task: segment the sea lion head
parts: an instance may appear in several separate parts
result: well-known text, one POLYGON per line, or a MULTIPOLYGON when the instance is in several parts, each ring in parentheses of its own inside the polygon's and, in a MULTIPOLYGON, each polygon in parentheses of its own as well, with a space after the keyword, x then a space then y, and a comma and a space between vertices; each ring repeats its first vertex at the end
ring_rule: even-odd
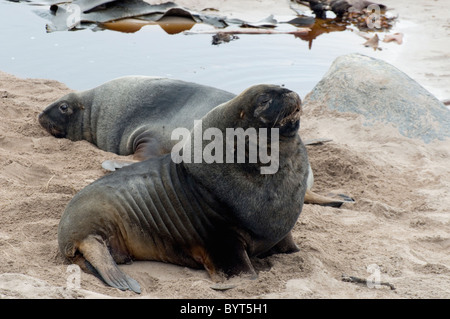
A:
MULTIPOLYGON (((249 148, 250 142, 253 146, 257 143, 266 141, 266 145, 259 145, 270 149, 273 143, 283 145, 283 154, 285 158, 291 156, 291 151, 297 152, 297 145, 300 138, 298 132, 300 124, 300 118, 302 111, 300 98, 297 93, 285 88, 275 85, 260 84, 250 87, 229 101, 219 105, 204 116, 201 121, 197 121, 192 131, 193 139, 186 139, 191 146, 188 150, 191 155, 191 163, 199 163, 199 159, 195 158, 194 150, 198 145, 198 137, 208 136, 212 132, 217 132, 224 138, 223 151, 218 153, 224 155, 223 162, 230 163, 229 150, 234 149, 235 157, 239 152, 239 145, 246 144, 245 149, 249 148), (237 145, 232 141, 237 137, 237 145)), ((246 163, 250 165, 238 165, 244 170, 246 166, 255 168, 260 167, 261 161, 239 161, 235 163, 246 163)), ((206 162, 213 162, 220 163, 220 155, 213 154, 214 160, 210 159, 206 162)), ((217 146, 215 138, 213 143, 205 147, 204 154, 213 144, 217 146)), ((184 154, 182 158, 187 159, 190 155, 184 154)), ((211 139, 206 137, 205 140, 211 139)))
POLYGON ((272 85, 257 85, 248 89, 248 93, 242 92, 249 96, 251 103, 248 104, 249 110, 253 112, 253 116, 255 123, 251 123, 256 127, 279 128, 281 136, 290 137, 295 136, 298 131, 300 123, 300 116, 302 111, 301 106, 301 100, 297 93, 283 87, 272 85))
POLYGON ((80 130, 82 118, 80 113, 85 108, 75 93, 69 93, 48 106, 39 114, 38 119, 41 126, 54 136, 58 138, 68 138, 72 140, 77 140, 81 139, 80 130))
POLYGON ((301 100, 297 93, 285 88, 275 85, 258 84, 249 88, 228 102, 223 104, 222 107, 227 109, 226 114, 227 119, 224 124, 230 127, 241 127, 245 129, 250 127, 259 128, 278 128, 281 137, 293 137, 297 135, 300 123, 300 116, 302 112, 301 104, 301 100))

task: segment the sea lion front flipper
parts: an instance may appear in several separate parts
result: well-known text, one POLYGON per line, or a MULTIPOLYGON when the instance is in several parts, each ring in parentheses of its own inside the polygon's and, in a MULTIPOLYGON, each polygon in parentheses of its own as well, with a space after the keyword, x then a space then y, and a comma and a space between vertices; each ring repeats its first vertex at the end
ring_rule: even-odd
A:
POLYGON ((114 172, 117 169, 124 168, 122 167, 128 166, 137 162, 133 161, 128 161, 110 160, 105 160, 101 165, 103 169, 114 172))
POLYGON ((292 236, 292 232, 289 232, 283 239, 270 249, 266 252, 265 252, 257 257, 262 258, 275 254, 282 254, 280 253, 288 254, 297 252, 300 250, 299 248, 294 241, 292 236))
POLYGON ((304 203, 309 204, 315 204, 323 206, 327 206, 339 208, 340 207, 345 203, 351 203, 355 201, 350 197, 346 195, 341 194, 337 195, 343 199, 336 199, 332 197, 323 196, 315 193, 308 189, 305 194, 304 201, 304 203))
MULTIPOLYGON (((215 245, 211 247, 208 253, 202 247, 198 252, 202 251, 202 259, 201 261, 211 277, 212 281, 222 281, 224 278, 229 279, 236 276, 248 279, 257 279, 257 274, 243 245, 236 238, 226 237, 219 238, 220 236, 216 238, 215 245)), ((211 237, 211 242, 213 241, 211 237)))
POLYGON ((133 147, 134 151, 133 158, 138 161, 143 161, 147 159, 160 156, 168 152, 164 150, 160 143, 162 138, 158 138, 155 134, 150 131, 145 131, 135 136, 133 143, 133 147))
POLYGON ((79 243, 78 249, 88 263, 93 267, 97 274, 104 282, 112 287, 122 290, 131 290, 137 293, 142 293, 138 282, 121 271, 118 267, 110 253, 104 241, 100 238, 96 236, 89 236, 79 243))

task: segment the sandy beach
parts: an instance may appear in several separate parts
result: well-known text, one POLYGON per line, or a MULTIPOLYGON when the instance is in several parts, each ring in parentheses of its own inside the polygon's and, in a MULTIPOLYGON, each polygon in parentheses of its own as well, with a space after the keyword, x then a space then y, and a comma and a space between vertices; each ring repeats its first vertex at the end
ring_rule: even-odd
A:
MULTIPOLYGON (((325 195, 329 192, 345 193, 355 198, 356 203, 337 208, 305 205, 293 231, 294 239, 300 248, 300 252, 288 255, 278 255, 252 260, 258 272, 258 279, 241 283, 233 289, 221 291, 211 289, 212 282, 206 272, 157 262, 137 262, 119 267, 142 284, 142 295, 107 287, 93 275, 80 273, 80 287, 73 287, 73 272, 58 250, 57 229, 60 217, 70 199, 84 187, 106 173, 100 165, 104 160, 123 158, 117 155, 102 151, 86 141, 75 142, 50 136, 38 123, 37 116, 51 102, 72 91, 69 87, 51 79, 24 79, 0 71, 0 259, 0 298, 450 298, 450 140, 428 143, 402 136, 392 125, 365 126, 363 117, 355 114, 304 108, 300 133, 303 139, 330 138, 332 142, 316 146, 308 146, 308 153, 315 176, 314 190, 325 195), (373 287, 341 280, 344 275, 390 283, 395 289, 383 285, 373 287)), ((402 22, 398 28, 405 33, 402 56, 385 56, 385 60, 401 69, 440 99, 450 99, 449 16, 441 14, 448 10, 446 0, 428 1, 422 6, 418 1, 386 0, 385 4, 396 9, 402 22)), ((206 4, 228 15, 252 14, 255 18, 267 16, 268 12, 276 14, 292 14, 287 1, 282 5, 276 0, 261 0, 257 11, 250 3, 234 0, 223 1, 213 0, 206 4)), ((182 0, 176 3, 200 10, 205 2, 182 0)))

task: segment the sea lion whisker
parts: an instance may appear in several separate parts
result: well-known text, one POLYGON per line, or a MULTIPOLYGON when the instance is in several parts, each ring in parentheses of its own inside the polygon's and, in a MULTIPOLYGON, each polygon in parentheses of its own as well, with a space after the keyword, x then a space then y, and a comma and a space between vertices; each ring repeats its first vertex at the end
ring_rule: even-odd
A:
POLYGON ((272 129, 273 128, 278 124, 280 116, 282 117, 280 118, 284 118, 284 114, 282 115, 280 114, 282 114, 284 110, 280 109, 274 122, 273 123, 272 129))

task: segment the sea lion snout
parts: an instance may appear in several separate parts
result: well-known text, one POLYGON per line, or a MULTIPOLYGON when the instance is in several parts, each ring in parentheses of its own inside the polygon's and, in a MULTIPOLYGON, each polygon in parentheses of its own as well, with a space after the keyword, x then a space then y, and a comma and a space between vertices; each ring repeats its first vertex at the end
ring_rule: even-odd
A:
POLYGON ((256 103, 258 106, 255 110, 254 115, 260 119, 267 127, 276 127, 280 129, 280 134, 286 137, 292 137, 298 132, 300 117, 302 112, 301 99, 297 93, 288 89, 278 86, 267 86, 262 88, 262 92, 259 96, 256 103))
POLYGON ((289 122, 293 123, 300 120, 300 117, 302 113, 301 100, 298 94, 292 91, 289 92, 284 94, 284 103, 286 111, 282 113, 286 114, 284 118, 281 119, 280 123, 281 127, 289 122))
POLYGON ((298 94, 292 91, 288 91, 283 94, 282 99, 280 112, 275 126, 280 128, 280 135, 287 137, 293 137, 298 134, 298 132, 300 125, 300 117, 302 113, 301 100, 298 94))
POLYGON ((57 138, 62 138, 66 137, 66 132, 62 129, 58 128, 56 124, 52 122, 52 121, 48 115, 45 111, 42 111, 38 116, 38 120, 40 125, 49 133, 57 138))
POLYGON ((54 136, 58 138, 68 138, 75 141, 81 139, 80 135, 83 127, 82 120, 80 114, 84 109, 84 107, 80 100, 75 93, 69 93, 46 107, 38 116, 38 120, 41 126, 54 136))
POLYGON ((274 125, 282 125, 290 120, 295 121, 299 119, 301 112, 301 100, 297 93, 288 89, 279 86, 267 85, 261 85, 259 86, 254 86, 255 90, 259 89, 259 94, 254 103, 257 106, 254 111, 254 116, 260 118, 261 121, 271 126, 274 125))

